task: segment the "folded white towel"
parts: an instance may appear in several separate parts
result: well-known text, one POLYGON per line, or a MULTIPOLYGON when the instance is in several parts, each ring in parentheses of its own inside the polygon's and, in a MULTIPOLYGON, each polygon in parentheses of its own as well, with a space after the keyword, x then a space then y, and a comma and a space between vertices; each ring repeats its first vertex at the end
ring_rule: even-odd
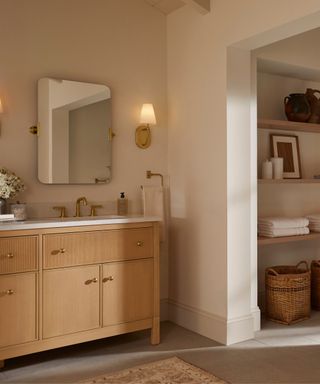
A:
POLYGON ((300 217, 293 218, 283 217, 266 217, 262 218, 258 218, 258 225, 261 226, 272 228, 300 228, 308 226, 309 222, 310 221, 306 218, 300 217))
POLYGON ((13 221, 14 219, 14 214, 0 214, 0 221, 13 221))
POLYGON ((310 231, 315 232, 320 232, 320 224, 316 225, 309 224, 309 227, 310 231))
POLYGON ((313 221, 320 222, 320 214, 311 214, 313 215, 309 215, 306 217, 310 220, 308 221, 313 221))
POLYGON ((160 241, 164 242, 166 239, 166 216, 165 203, 164 188, 161 186, 142 186, 142 192, 143 212, 145 216, 158 216, 161 220, 159 225, 160 229, 160 241))
POLYGON ((308 227, 303 227, 301 228, 276 228, 269 230, 259 230, 259 234, 260 236, 269 237, 275 237, 292 236, 303 235, 311 233, 308 227))

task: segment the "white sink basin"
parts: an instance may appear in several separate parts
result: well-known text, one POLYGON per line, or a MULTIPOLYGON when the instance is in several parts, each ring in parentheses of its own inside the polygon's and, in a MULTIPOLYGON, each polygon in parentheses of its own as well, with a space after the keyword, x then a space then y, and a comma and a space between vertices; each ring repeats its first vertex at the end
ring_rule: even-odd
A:
POLYGON ((70 227, 73 226, 99 225, 108 224, 120 224, 125 223, 146 222, 157 221, 161 220, 157 217, 148 217, 139 215, 131 216, 108 215, 104 216, 100 216, 76 217, 58 218, 54 218, 34 219, 23 221, 16 221, 6 222, 0 223, 0 230, 32 229, 41 228, 70 227))

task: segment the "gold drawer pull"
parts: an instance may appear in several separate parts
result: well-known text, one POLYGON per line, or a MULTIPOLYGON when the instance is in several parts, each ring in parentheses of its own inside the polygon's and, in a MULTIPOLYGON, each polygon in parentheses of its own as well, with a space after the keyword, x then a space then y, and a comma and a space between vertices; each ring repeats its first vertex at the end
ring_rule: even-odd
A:
POLYGON ((142 241, 137 241, 136 245, 139 247, 142 247, 144 244, 144 242, 142 241))
POLYGON ((9 259, 11 259, 15 256, 14 255, 13 253, 9 253, 5 256, 9 259))
POLYGON ((103 282, 113 281, 114 280, 114 276, 109 276, 105 278, 104 277, 103 282))
POLYGON ((61 248, 57 250, 54 250, 50 253, 53 255, 62 254, 66 252, 66 249, 65 248, 61 248))
POLYGON ((95 277, 96 278, 89 279, 85 281, 85 285, 88 285, 92 283, 97 283, 98 281, 99 280, 95 277))
POLYGON ((13 295, 14 293, 15 292, 11 289, 10 289, 5 292, 7 296, 8 295, 13 295))

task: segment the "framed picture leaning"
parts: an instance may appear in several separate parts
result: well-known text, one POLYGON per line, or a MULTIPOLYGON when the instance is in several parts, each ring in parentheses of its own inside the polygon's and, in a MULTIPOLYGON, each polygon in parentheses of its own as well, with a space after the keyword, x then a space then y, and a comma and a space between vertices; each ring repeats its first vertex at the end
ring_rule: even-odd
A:
POLYGON ((287 179, 301 179, 301 168, 300 159, 299 144, 298 137, 293 135, 288 135, 270 134, 271 153, 272 157, 282 157, 283 159, 284 168, 283 177, 287 179))

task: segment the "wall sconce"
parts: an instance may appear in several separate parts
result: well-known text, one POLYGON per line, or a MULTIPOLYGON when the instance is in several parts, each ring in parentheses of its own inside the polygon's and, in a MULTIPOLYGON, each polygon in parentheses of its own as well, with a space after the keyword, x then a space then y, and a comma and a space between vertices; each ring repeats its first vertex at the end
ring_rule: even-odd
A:
POLYGON ((151 143, 151 134, 150 125, 155 125, 156 123, 156 119, 154 111, 153 104, 149 103, 147 104, 143 104, 141 111, 140 118, 140 124, 136 129, 135 135, 135 139, 136 145, 140 148, 145 149, 149 147, 151 143))

